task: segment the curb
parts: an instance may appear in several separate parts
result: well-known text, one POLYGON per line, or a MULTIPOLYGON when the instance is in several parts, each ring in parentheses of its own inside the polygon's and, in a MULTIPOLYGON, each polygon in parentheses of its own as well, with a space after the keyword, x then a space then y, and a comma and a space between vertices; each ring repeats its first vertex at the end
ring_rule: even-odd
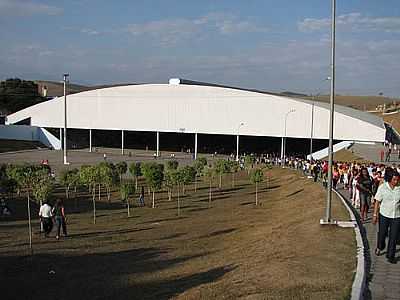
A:
POLYGON ((12 151, 0 152, 0 156, 4 154, 16 154, 29 152, 42 151, 47 150, 51 150, 47 148, 39 148, 37 149, 32 149, 20 150, 12 151))
POLYGON ((342 195, 337 191, 333 190, 341 200, 344 205, 350 214, 351 220, 355 224, 354 230, 356 235, 357 249, 357 268, 352 287, 351 296, 351 300, 364 300, 364 292, 366 288, 366 261, 364 253, 366 248, 361 234, 359 225, 360 225, 359 221, 356 217, 353 211, 350 207, 348 203, 342 195))

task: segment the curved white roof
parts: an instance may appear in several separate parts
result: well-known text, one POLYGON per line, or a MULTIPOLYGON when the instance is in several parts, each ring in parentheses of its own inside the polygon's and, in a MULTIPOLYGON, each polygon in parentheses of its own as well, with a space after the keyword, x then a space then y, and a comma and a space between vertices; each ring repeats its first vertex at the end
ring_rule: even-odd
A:
MULTIPOLYGON (((257 92, 224 87, 199 85, 175 84, 146 84, 121 86, 88 91, 67 96, 67 128, 104 129, 140 131, 179 132, 213 134, 264 136, 280 137, 285 136, 285 118, 286 120, 286 136, 297 138, 309 138, 311 133, 312 101, 290 98, 257 92)), ((334 138, 338 140, 373 141, 385 141, 385 127, 382 119, 367 113, 341 106, 335 106, 335 117, 334 138)), ((31 125, 42 127, 63 127, 63 96, 32 106, 8 116, 8 123, 12 124, 27 118, 31 118, 31 125)), ((325 103, 314 102, 314 121, 313 138, 328 139, 329 105, 325 103)))

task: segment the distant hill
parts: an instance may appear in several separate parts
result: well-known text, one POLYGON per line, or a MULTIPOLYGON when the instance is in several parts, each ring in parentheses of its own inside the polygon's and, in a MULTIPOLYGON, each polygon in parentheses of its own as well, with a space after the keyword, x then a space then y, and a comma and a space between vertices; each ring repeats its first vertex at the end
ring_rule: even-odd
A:
MULTIPOLYGON (((394 103, 392 102, 396 102, 396 99, 392 99, 387 97, 377 96, 351 96, 335 95, 335 104, 351 107, 359 110, 366 111, 371 111, 376 110, 377 106, 381 105, 386 104, 386 108, 394 103)), ((301 98, 305 99, 318 101, 325 102, 330 102, 330 95, 321 95, 314 98, 310 96, 302 97, 301 98)), ((400 102, 400 100, 397 101, 400 102)))
MULTIPOLYGON (((63 91, 63 83, 62 81, 58 82, 54 81, 35 80, 35 83, 39 84, 38 85, 39 91, 43 96, 43 90, 45 86, 47 89, 47 97, 56 97, 63 96, 64 92, 63 91)), ((67 94, 72 94, 90 90, 119 86, 132 85, 132 83, 111 84, 109 85, 99 85, 89 86, 76 84, 68 83, 67 88, 67 94)))
POLYGON ((286 91, 279 93, 284 96, 291 97, 308 97, 308 95, 294 92, 286 91))
POLYGON ((37 84, 32 81, 23 80, 16 78, 12 79, 8 79, 0 82, 0 115, 4 115, 15 112, 29 106, 45 101, 47 99, 39 94, 37 84))
MULTIPOLYGON (((56 97, 61 96, 64 94, 63 87, 63 83, 61 80, 60 82, 52 81, 37 80, 33 81, 38 85, 39 92, 42 96, 44 88, 47 88, 47 97, 56 97)), ((76 93, 89 90, 91 89, 91 87, 83 85, 73 84, 72 83, 67 85, 67 89, 68 89, 67 93, 70 94, 76 93)))

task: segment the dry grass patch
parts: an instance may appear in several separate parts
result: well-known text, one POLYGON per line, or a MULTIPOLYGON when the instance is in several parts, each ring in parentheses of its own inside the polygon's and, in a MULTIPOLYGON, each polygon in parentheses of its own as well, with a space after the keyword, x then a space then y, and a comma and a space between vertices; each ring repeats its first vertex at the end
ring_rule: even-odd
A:
MULTIPOLYGON (((96 225, 91 224, 90 202, 80 200, 80 213, 70 214, 69 221, 70 238, 58 242, 53 238, 46 239, 34 235, 35 253, 32 259, 26 255, 27 237, 25 221, 0 222, 0 258, 3 295, 7 298, 58 299, 167 299, 171 298, 182 299, 342 299, 348 297, 356 264, 354 230, 334 227, 321 227, 318 220, 324 215, 325 195, 322 187, 288 169, 272 169, 269 182, 260 186, 259 198, 262 202, 258 208, 254 206, 254 186, 250 185, 245 172, 240 174, 235 188, 230 188, 230 176, 228 176, 221 191, 214 190, 212 208, 208 209, 208 185, 201 185, 197 193, 190 190, 183 199, 181 217, 176 217, 176 201, 169 202, 166 193, 157 193, 157 208, 135 208, 132 218, 127 218, 126 211, 119 206, 117 193, 113 195, 113 203, 110 207, 106 202, 99 204, 99 217, 96 225), (57 273, 48 274, 52 269, 57 273)), ((336 197, 333 203, 333 215, 340 220, 348 220, 348 214, 336 197)))

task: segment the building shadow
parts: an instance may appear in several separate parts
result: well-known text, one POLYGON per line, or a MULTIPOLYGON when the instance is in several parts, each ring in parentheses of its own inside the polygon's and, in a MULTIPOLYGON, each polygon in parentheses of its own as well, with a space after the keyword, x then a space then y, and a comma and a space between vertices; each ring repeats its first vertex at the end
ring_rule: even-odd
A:
POLYGON ((0 278, 2 278, 2 300, 15 299, 105 299, 168 299, 194 287, 218 280, 225 274, 235 269, 235 266, 216 267, 202 272, 195 271, 191 274, 179 275, 175 272, 169 273, 165 270, 181 265, 191 260, 207 256, 210 253, 205 253, 180 256, 171 258, 167 249, 162 249, 151 247, 104 253, 93 253, 73 255, 42 253, 31 256, 0 256, 0 278))

